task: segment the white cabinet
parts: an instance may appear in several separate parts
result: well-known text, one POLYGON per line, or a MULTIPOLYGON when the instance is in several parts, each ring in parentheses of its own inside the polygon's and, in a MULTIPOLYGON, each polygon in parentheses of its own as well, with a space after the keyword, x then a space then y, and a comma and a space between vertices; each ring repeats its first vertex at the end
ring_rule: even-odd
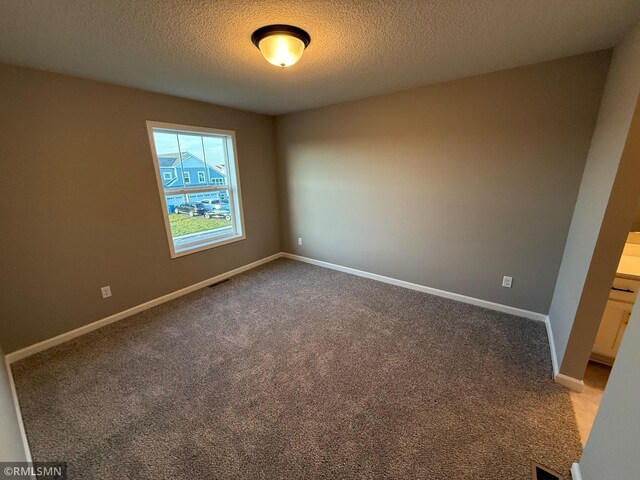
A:
POLYGON ((615 357, 627 324, 633 308, 633 304, 610 299, 607 303, 596 338, 592 351, 594 355, 594 359, 607 361, 608 360, 612 362, 615 357))
POLYGON ((617 275, 613 283, 608 300, 592 350, 592 359, 598 361, 605 363, 612 364, 615 358, 622 338, 629 320, 629 318, 640 289, 640 281, 637 276, 623 275, 617 275))

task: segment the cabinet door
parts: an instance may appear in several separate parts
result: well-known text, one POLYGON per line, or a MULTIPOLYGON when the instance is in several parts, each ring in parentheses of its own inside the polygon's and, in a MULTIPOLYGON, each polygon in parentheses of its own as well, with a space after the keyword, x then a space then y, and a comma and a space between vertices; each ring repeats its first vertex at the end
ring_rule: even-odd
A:
POLYGON ((625 317, 624 316, 623 322, 620 327, 617 337, 614 344, 613 351, 614 351, 613 356, 615 357, 616 355, 622 339, 626 328, 628 324, 630 316, 631 316, 631 310, 629 310, 629 311, 625 317))
POLYGON ((633 306, 632 304, 625 303, 609 300, 602 318, 601 322, 593 348, 593 352, 607 357, 614 358, 623 332, 627 322, 633 306))

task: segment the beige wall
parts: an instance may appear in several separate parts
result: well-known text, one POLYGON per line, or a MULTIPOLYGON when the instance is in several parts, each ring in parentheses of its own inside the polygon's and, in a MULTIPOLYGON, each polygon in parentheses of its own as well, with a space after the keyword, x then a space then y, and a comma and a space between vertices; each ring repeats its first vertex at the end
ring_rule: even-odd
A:
POLYGON ((0 348, 0 462, 13 461, 17 461, 21 462, 26 461, 27 457, 24 448, 15 405, 13 398, 12 391, 3 351, 0 348))
POLYGON ((0 64, 0 121, 1 201, 0 269, 2 273, 0 341, 6 353, 64 332, 280 251, 280 231, 277 198, 273 118, 261 115, 75 78, 0 64), (146 119, 236 130, 247 240, 171 260, 145 124, 146 119), (110 284, 114 297, 103 301, 99 288, 110 284))
POLYGON ((466 295, 546 314, 548 311, 609 64, 609 52, 600 52, 277 117, 278 154, 284 247, 286 251, 466 295), (500 287, 503 274, 515 277, 513 289, 500 287), (303 237, 303 246, 296 245, 296 237, 303 237))
POLYGON ((582 379, 608 296, 609 291, 640 194, 638 183, 640 176, 640 154, 627 140, 640 88, 640 27, 636 27, 615 50, 577 201, 549 315, 554 335, 556 352, 560 363, 560 372, 573 378, 582 379))

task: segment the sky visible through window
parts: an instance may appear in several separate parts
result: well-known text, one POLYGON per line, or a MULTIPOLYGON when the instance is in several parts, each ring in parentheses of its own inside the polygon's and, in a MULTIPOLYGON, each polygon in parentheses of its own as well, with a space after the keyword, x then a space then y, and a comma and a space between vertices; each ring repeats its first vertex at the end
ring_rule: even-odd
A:
POLYGON ((179 137, 180 150, 184 153, 191 153, 203 161, 205 154, 208 165, 224 165, 224 156, 223 143, 222 139, 214 137, 204 137, 193 135, 178 135, 171 133, 154 132, 154 141, 158 155, 160 155, 178 152, 178 139, 179 137), (204 145, 204 154, 203 151, 203 143, 204 145))

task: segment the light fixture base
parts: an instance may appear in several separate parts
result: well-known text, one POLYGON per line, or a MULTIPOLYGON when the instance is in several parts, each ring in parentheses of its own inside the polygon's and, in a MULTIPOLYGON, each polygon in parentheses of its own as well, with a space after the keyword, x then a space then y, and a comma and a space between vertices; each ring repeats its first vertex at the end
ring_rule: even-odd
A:
POLYGON ((291 36, 297 38, 303 42, 306 50, 311 41, 310 35, 304 30, 298 27, 282 24, 276 24, 272 25, 267 25, 260 28, 252 33, 251 40, 254 45, 259 48, 259 42, 266 37, 273 35, 282 34, 291 36))

